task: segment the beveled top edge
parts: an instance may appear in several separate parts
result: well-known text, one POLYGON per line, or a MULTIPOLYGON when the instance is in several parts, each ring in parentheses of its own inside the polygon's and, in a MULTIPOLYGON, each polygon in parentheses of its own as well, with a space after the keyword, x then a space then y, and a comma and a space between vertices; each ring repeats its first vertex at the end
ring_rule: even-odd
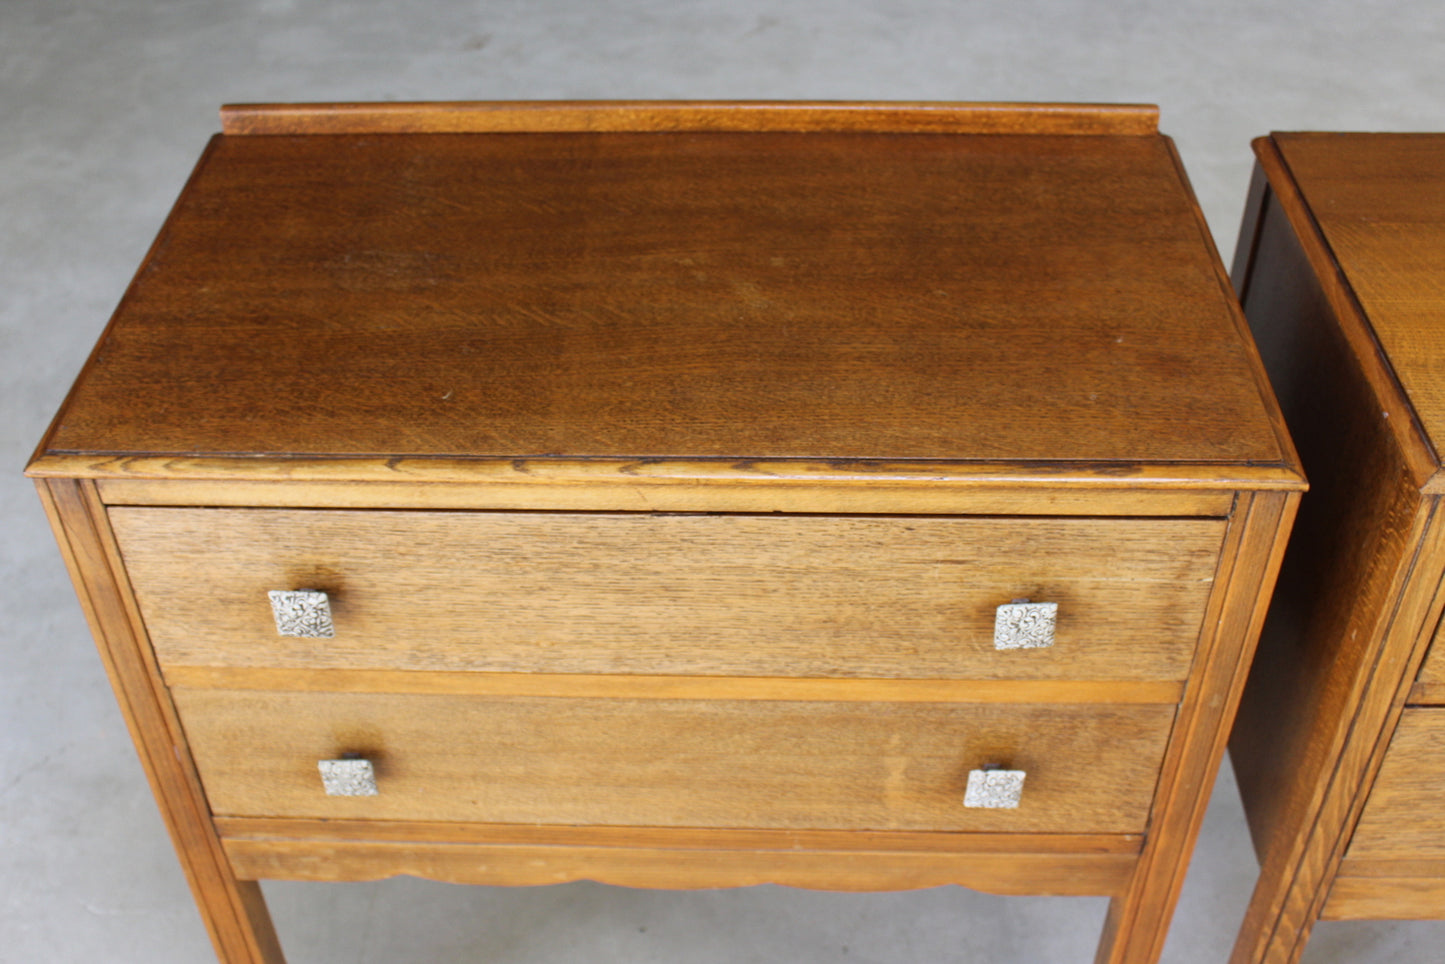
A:
POLYGON ((496 102, 406 102, 278 104, 229 104, 221 107, 222 132, 228 135, 307 134, 608 132, 838 132, 1145 136, 1158 134, 1158 106, 1139 104, 986 103, 968 102, 690 101, 500 101, 496 102))
MULTIPOLYGON (((1372 137, 1370 132, 1276 131, 1251 141, 1256 158, 1286 216, 1295 231, 1341 327, 1377 395, 1388 429, 1395 437, 1408 462, 1416 484, 1424 494, 1445 494, 1445 472, 1421 415, 1379 339, 1373 323, 1286 155, 1285 145, 1292 141, 1372 137)), ((1433 136, 1441 135, 1388 133, 1388 137, 1433 136)))
POLYGON ((198 457, 182 455, 129 455, 46 452, 38 455, 25 470, 31 478, 72 478, 122 480, 198 480, 334 482, 497 483, 556 485, 587 483, 670 484, 949 485, 1054 486, 1064 484, 1095 488, 1232 489, 1304 491, 1306 483, 1298 469, 1286 463, 1162 463, 986 462, 747 460, 490 458, 465 459, 442 457, 198 457))
POLYGON ((1210 252, 1216 278, 1230 308, 1230 314, 1248 358, 1256 389, 1271 425, 1280 454, 1280 463, 1304 479, 1301 460, 1279 405, 1272 383, 1252 334, 1242 303, 1236 296, 1229 272, 1222 261, 1206 218, 1190 184, 1183 160, 1171 138, 1165 137, 1164 141, 1174 163, 1177 174, 1189 197, 1191 210, 1203 244, 1210 252))

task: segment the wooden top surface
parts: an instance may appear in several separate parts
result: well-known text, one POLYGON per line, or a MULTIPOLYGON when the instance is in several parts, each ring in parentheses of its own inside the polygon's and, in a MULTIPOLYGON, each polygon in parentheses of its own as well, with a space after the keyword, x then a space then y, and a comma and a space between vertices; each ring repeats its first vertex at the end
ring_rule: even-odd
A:
POLYGON ((213 140, 31 469, 100 456, 335 458, 408 456, 477 459, 992 462, 1057 474, 1061 462, 1106 474, 1165 463, 1174 477, 1214 478, 1224 466, 1280 466, 1279 477, 1297 477, 1221 269, 1167 139, 1152 134, 1050 135, 841 132, 574 132, 219 135, 213 140))
POLYGON ((1445 439, 1445 134, 1365 134, 1279 133, 1272 136, 1319 229, 1343 273, 1432 446, 1436 465, 1445 439))

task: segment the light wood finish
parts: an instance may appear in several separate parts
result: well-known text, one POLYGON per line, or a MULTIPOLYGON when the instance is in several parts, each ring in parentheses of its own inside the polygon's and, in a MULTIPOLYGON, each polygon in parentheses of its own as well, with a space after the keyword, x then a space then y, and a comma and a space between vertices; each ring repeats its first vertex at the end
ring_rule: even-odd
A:
POLYGON ((283 956, 258 884, 235 877, 213 826, 168 693, 161 680, 138 618, 101 504, 90 482, 46 480, 36 484, 137 751, 216 951, 222 961, 284 964, 283 956))
MULTIPOLYGON (((1295 179, 1318 201, 1310 210, 1368 323, 1427 438, 1435 442, 1445 439, 1445 336, 1439 323, 1445 299, 1445 197, 1440 172, 1445 169, 1445 136, 1413 134, 1380 134, 1364 140, 1332 134, 1281 134, 1277 141, 1295 179)), ((1445 479, 1438 468, 1424 490, 1433 493, 1445 492, 1445 479)))
POLYGON ((648 699, 833 701, 838 702, 1103 703, 1177 703, 1184 693, 1183 683, 1172 681, 1028 680, 727 677, 587 674, 454 672, 173 665, 164 670, 167 682, 175 687, 330 692, 444 694, 648 699))
POLYGON ((1445 775, 1445 710, 1430 708, 1406 708, 1390 740, 1389 748, 1352 837, 1341 872, 1347 873, 1349 864, 1357 860, 1445 860, 1445 811, 1440 810, 1442 779, 1445 775))
POLYGON ((1238 964, 1291 964, 1302 955, 1315 919, 1386 912, 1390 886, 1358 883, 1353 859, 1359 815, 1376 807, 1377 776, 1407 699, 1430 697, 1430 682, 1414 683, 1442 612, 1445 535, 1438 513, 1438 455, 1414 386, 1396 376, 1445 352, 1438 335, 1426 329, 1421 300, 1433 300, 1437 320, 1445 307, 1415 265, 1418 259, 1442 258, 1440 245, 1429 247, 1430 230, 1415 223, 1438 219, 1439 166, 1425 163, 1445 142, 1375 135, 1273 135, 1254 144, 1259 162, 1237 254, 1234 278, 1310 480, 1230 745, 1262 871, 1231 960, 1238 964), (1398 263, 1391 237, 1398 227, 1421 247, 1398 263))
POLYGON ((1151 105, 1107 105, 979 103, 709 102, 634 101, 630 102, 555 101, 551 102, 507 102, 286 104, 234 104, 221 108, 222 131, 227 134, 529 133, 630 132, 864 132, 939 133, 959 135, 999 134, 1135 136, 1157 134, 1158 108, 1151 105))
POLYGON ((51 454, 212 458, 251 452, 273 459, 232 461, 283 479, 298 461, 417 456, 415 481, 427 482, 426 457, 507 462, 549 456, 606 463, 985 461, 1015 473, 1038 461, 1118 477, 1150 463, 1205 482, 1242 464, 1269 466, 1287 486, 1291 457, 1246 344, 1228 333, 1237 316, 1164 138, 751 133, 626 135, 218 137, 210 145, 104 339, 43 446, 51 454))
POLYGON ((1182 680, 1188 673, 1225 526, 1220 520, 882 518, 452 513, 113 508, 111 515, 150 635, 162 664, 515 672, 1124 680, 1182 680), (1001 652, 994 649, 996 608, 1018 597, 1059 604, 1054 646, 1001 652), (337 635, 323 640, 278 636, 266 593, 301 588, 327 591, 337 635))
POLYGON ((175 697, 214 812, 219 815, 640 826, 1133 833, 1143 831, 1173 707, 964 704, 613 700, 176 690, 175 697), (968 772, 991 763, 1028 771, 1022 802, 1015 811, 963 807, 968 772), (350 753, 372 760, 380 792, 376 797, 325 796, 315 764, 350 753))
POLYGON ((1400 878, 1445 877, 1445 859, 1416 857, 1369 859, 1347 856, 1341 864, 1339 876, 1357 878, 1400 878))
MULTIPOLYGON (((156 498, 159 491, 208 492, 229 502, 231 484, 250 492, 284 483, 270 498, 284 498, 287 490, 340 493, 346 483, 363 483, 387 497, 407 486, 416 500, 419 483, 445 491, 493 493, 511 491, 513 496, 557 497, 546 490, 554 486, 595 498, 619 489, 641 489, 645 494, 618 509, 641 510, 653 508, 646 498, 667 498, 667 490, 703 485, 768 493, 786 499, 792 491, 801 499, 846 487, 878 489, 872 497, 914 499, 943 494, 959 499, 1001 497, 1004 490, 1023 491, 1042 499, 1071 499, 1107 514, 1131 514, 1110 506, 1139 501, 1141 487, 1161 489, 1153 495, 1165 505, 1189 507, 1165 512, 1140 510, 1137 514, 1207 515, 1227 513, 1229 507, 1201 509, 1240 488, 1294 491, 1299 484, 1288 461, 1238 464, 1228 462, 1113 464, 1106 462, 1011 463, 986 460, 842 460, 819 463, 803 459, 776 460, 559 458, 339 457, 321 459, 260 455, 241 461, 224 457, 128 456, 76 453, 48 449, 37 452, 26 472, 33 477, 94 478, 115 493, 150 493, 137 504, 172 504, 156 498)), ((886 503, 899 511, 923 512, 919 505, 886 503)), ((727 505, 694 504, 693 508, 727 512, 727 505)), ((467 508, 492 508, 484 501, 460 503, 467 508)))
POLYGON ((569 827, 519 827, 512 825, 398 823, 338 820, 315 821, 221 817, 215 821, 231 861, 242 876, 300 880, 377 879, 404 873, 461 884, 548 884, 584 879, 636 887, 694 887, 743 886, 767 883, 840 891, 895 890, 957 884, 1001 894, 1108 895, 1122 889, 1136 860, 1141 837, 1134 835, 1014 834, 803 831, 674 830, 653 828, 569 827))
MULTIPOLYGON (((960 884, 994 892, 1110 895, 1099 961, 1152 964, 1161 948, 1303 481, 1281 414, 1171 143, 1156 133, 1154 109, 999 105, 638 104, 242 106, 226 118, 28 470, 48 486, 84 486, 108 555, 133 643, 125 656, 161 709, 135 736, 183 770, 170 793, 201 836, 177 840, 220 877, 204 913, 234 918, 260 877, 355 881, 402 873, 514 886, 586 878, 634 886, 705 887, 771 882, 848 891, 960 884), (264 592, 313 587, 333 593, 339 634, 327 642, 277 639, 264 592), (1002 654, 991 649, 995 606, 1053 595, 1062 606, 1055 648, 1002 654), (375 754, 382 795, 368 800, 322 795, 315 761, 348 751, 375 754), (967 771, 994 763, 1028 771, 1019 810, 963 809, 967 771)), ((224 945, 227 964, 277 964, 279 950, 224 945)))
POLYGON ((1346 862, 1333 882, 1330 893, 1320 915, 1323 920, 1406 919, 1445 919, 1445 867, 1435 867, 1430 874, 1422 876, 1399 875, 1351 876, 1346 862))
POLYGON ((1424 663, 1420 669, 1410 695, 1410 703, 1445 705, 1445 641, 1445 626, 1437 627, 1424 663))
MULTIPOLYGON (((96 484, 109 505, 300 508, 304 507, 684 512, 744 512, 1037 515, 1225 517, 1233 509, 1233 490, 1189 487, 1143 493, 1137 487, 1083 476, 1038 484, 1038 479, 1012 482, 951 477, 937 469, 933 477, 882 483, 863 477, 812 484, 760 478, 748 481, 692 478, 642 483, 629 473, 626 481, 528 485, 522 472, 516 482, 436 484, 289 481, 285 483, 225 480, 105 479, 96 484)), ((1250 484, 1271 489, 1281 480, 1259 477, 1250 484)))
POLYGON ((1417 680, 1411 687, 1407 700, 1409 704, 1432 705, 1445 705, 1445 681, 1433 680, 1417 680))
POLYGON ((1221 556, 1220 582, 1227 590, 1212 596, 1190 689, 1180 705, 1174 735, 1164 759, 1153 823, 1128 890, 1111 902, 1097 964, 1122 964, 1133 961, 1155 961, 1162 952, 1169 921, 1182 888, 1189 855, 1199 831, 1263 620, 1269 595, 1295 515, 1297 500, 1278 493, 1256 493, 1243 496, 1221 556))

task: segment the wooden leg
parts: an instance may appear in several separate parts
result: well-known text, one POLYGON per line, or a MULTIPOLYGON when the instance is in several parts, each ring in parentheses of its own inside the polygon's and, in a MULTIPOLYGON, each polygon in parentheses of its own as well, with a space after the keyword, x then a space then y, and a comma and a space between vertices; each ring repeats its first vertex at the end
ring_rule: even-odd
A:
POLYGON ((1298 504, 1296 496, 1278 493, 1242 495, 1235 507, 1198 647, 1196 678, 1180 706, 1161 773, 1148 835, 1128 887, 1111 901, 1095 964, 1153 964, 1158 960, 1215 779, 1282 556, 1284 540, 1298 504))
POLYGON ((1294 964, 1302 955, 1324 899, 1325 874, 1322 866, 1312 874, 1307 867, 1294 870, 1305 872, 1294 880, 1294 886, 1281 881, 1279 869, 1265 868, 1257 884, 1230 960, 1234 964, 1294 964))
POLYGON ((192 760, 179 749, 184 746, 175 712, 162 680, 122 568, 104 508, 92 483, 67 480, 40 480, 37 485, 137 751, 220 959, 225 964, 285 964, 258 883, 237 879, 220 845, 192 760))

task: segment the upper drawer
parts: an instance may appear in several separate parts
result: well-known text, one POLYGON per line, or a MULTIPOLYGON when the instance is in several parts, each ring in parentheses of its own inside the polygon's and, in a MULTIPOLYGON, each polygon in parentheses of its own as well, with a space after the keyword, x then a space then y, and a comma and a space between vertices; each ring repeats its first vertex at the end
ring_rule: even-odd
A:
POLYGON ((163 664, 592 673, 1111 680, 1182 679, 1187 675, 1225 525, 1218 519, 947 518, 194 509, 124 508, 109 513, 151 638, 163 664), (996 608, 1017 598, 1058 603, 1056 641, 1050 648, 998 651, 993 647, 996 608), (279 637, 266 593, 302 588, 328 592, 335 626, 334 639, 279 637))

